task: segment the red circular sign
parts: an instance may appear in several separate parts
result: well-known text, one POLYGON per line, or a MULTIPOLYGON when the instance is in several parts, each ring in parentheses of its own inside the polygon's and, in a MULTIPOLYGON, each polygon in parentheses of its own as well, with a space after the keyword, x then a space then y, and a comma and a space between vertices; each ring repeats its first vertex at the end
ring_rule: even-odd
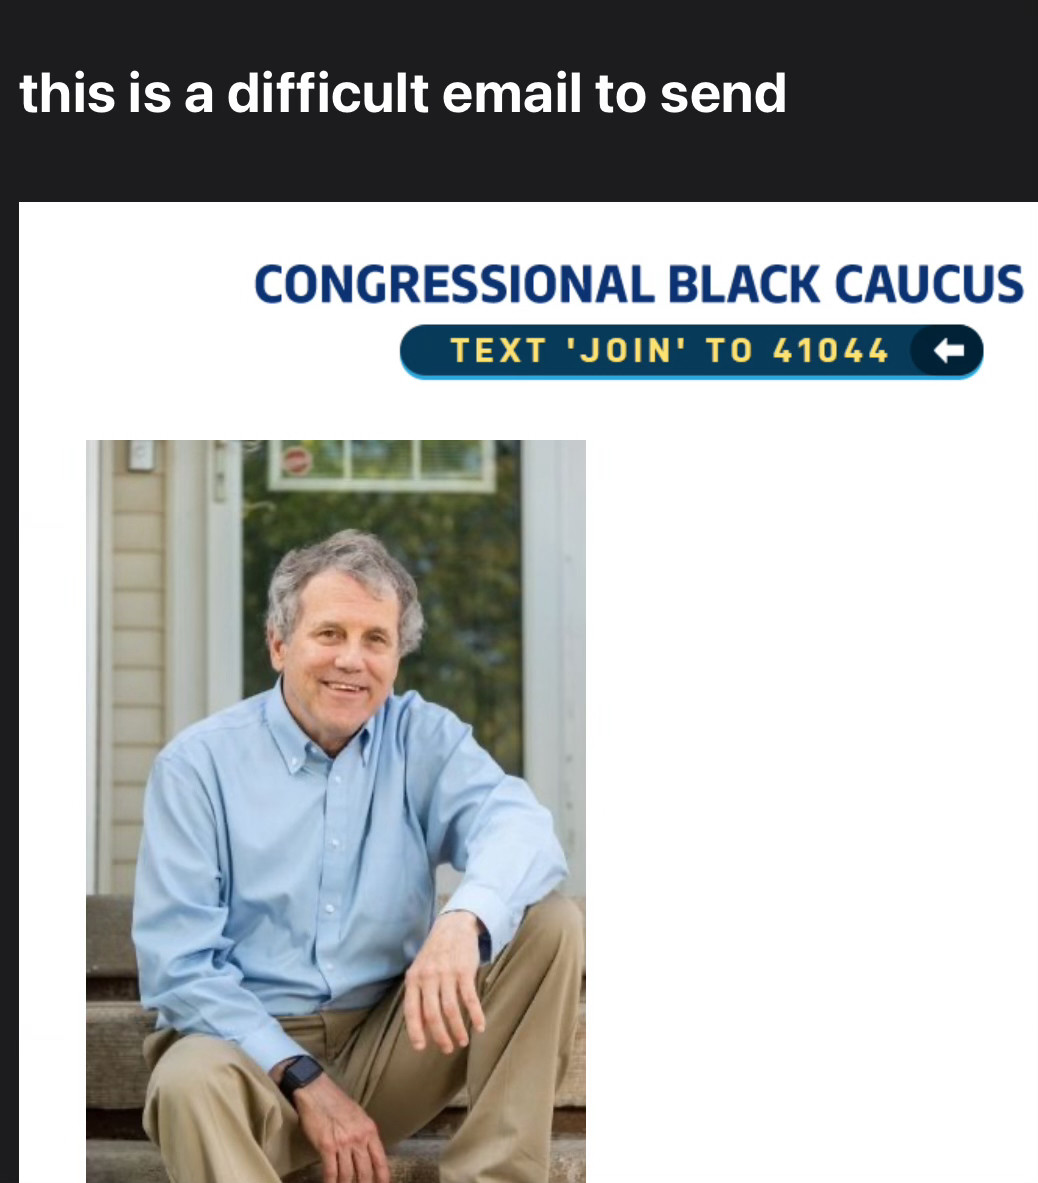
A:
POLYGON ((289 475, 300 476, 307 475, 313 466, 313 458, 311 452, 303 447, 296 446, 284 450, 282 457, 282 467, 284 472, 289 475))

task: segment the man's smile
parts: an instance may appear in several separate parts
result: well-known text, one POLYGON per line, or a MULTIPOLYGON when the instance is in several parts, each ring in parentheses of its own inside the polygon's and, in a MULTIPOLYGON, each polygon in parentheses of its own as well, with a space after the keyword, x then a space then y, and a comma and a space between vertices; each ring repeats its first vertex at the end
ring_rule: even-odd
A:
POLYGON ((392 690, 399 664, 399 606, 395 594, 375 595, 351 576, 329 569, 312 577, 300 595, 298 619, 288 639, 272 634, 270 640, 272 666, 282 675, 284 699, 297 724, 331 756, 336 756, 385 703, 392 690))

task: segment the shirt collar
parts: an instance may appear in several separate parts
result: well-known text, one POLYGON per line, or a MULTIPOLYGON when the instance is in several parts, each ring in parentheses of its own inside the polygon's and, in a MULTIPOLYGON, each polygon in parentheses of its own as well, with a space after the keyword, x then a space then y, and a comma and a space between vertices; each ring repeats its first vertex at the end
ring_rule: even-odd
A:
MULTIPOLYGON (((317 752, 327 757, 320 748, 300 727, 285 704, 282 688, 282 679, 279 675, 276 685, 268 692, 265 707, 265 716, 268 727, 290 773, 295 774, 303 768, 309 751, 317 752)), ((371 750, 376 720, 381 712, 377 712, 373 718, 368 720, 347 746, 358 744, 362 763, 367 765, 371 750)))

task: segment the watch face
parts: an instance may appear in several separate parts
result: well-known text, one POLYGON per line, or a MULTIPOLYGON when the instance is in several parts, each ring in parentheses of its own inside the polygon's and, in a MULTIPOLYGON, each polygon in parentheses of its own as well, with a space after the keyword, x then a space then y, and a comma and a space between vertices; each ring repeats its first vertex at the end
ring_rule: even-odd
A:
POLYGON ((321 1074, 323 1070, 318 1062, 309 1056, 301 1056, 286 1068, 284 1075, 284 1081, 294 1088, 307 1084, 321 1074))

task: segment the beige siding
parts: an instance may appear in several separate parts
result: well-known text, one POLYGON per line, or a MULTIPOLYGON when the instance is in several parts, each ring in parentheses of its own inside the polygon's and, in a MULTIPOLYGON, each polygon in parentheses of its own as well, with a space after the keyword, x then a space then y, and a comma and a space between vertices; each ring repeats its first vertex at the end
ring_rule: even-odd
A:
POLYGON ((149 707, 117 707, 113 711, 114 725, 113 729, 117 739, 116 744, 126 743, 137 746, 144 745, 154 745, 156 750, 162 742, 162 719, 161 710, 149 707))
POLYGON ((116 863, 113 867, 111 886, 111 893, 131 895, 133 891, 135 867, 135 861, 116 863))
POLYGON ((160 670, 153 668, 124 668, 116 671, 113 681, 113 700, 116 705, 133 705, 162 707, 162 679, 160 670))
POLYGON ((144 791, 143 783, 139 785, 135 784, 129 787, 123 786, 115 789, 113 814, 115 823, 134 826, 138 825, 141 817, 144 791))
POLYGON ((114 591, 113 604, 115 618, 119 621, 124 629, 140 629, 157 631, 160 635, 163 627, 163 617, 162 613, 163 597, 161 592, 136 590, 130 591, 114 591))
POLYGON ((146 668, 162 670, 163 635, 160 629, 143 629, 122 627, 113 634, 113 651, 114 673, 124 668, 146 668))
POLYGON ((114 558, 115 587, 121 591, 142 594, 149 592, 159 593, 162 586, 163 555, 159 552, 153 553, 131 552, 117 553, 114 558))
POLYGON ((144 787, 152 760, 165 739, 164 665, 165 625, 166 450, 162 441, 157 442, 155 472, 129 472, 126 467, 127 441, 114 442, 111 521, 107 523, 110 540, 112 634, 111 639, 111 709, 112 731, 110 820, 110 889, 114 892, 132 892, 144 787))
POLYGON ((115 864, 135 861, 140 837, 141 828, 139 822, 129 823, 122 823, 116 822, 113 828, 113 860, 115 864))
POLYGON ((114 754, 113 775, 116 783, 135 785, 143 785, 148 777, 154 755, 154 745, 133 745, 126 743, 120 745, 114 754))
MULTIPOLYGON (((118 516, 113 526, 113 539, 117 555, 130 552, 154 552, 162 550, 163 540, 163 521, 161 512, 126 512, 118 516)), ((131 484, 126 487, 127 494, 131 494, 135 486, 131 484)), ((137 482, 142 474, 135 474, 133 480, 137 482)))
POLYGON ((164 466, 164 445, 160 441, 156 453, 157 471, 151 474, 126 471, 126 441, 119 441, 116 448, 113 490, 114 505, 117 513, 132 517, 140 515, 157 515, 160 520, 158 539, 159 546, 164 533, 161 524, 165 501, 162 470, 164 466))

